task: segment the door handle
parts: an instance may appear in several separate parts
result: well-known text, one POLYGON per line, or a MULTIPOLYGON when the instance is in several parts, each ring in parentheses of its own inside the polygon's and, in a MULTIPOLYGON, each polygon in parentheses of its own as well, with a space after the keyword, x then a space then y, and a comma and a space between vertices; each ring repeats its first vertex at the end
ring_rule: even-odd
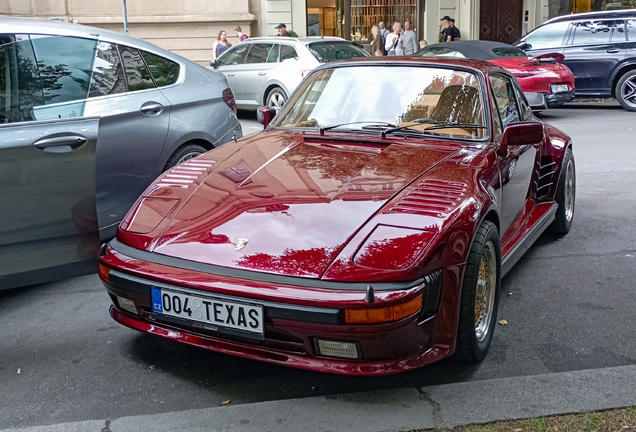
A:
POLYGON ((262 76, 266 75, 266 72, 259 72, 258 75, 262 76))
POLYGON ((163 111, 164 107, 162 104, 155 102, 146 102, 141 106, 140 111, 144 114, 150 116, 154 116, 159 115, 163 111))
POLYGON ((74 150, 78 148, 87 142, 87 138, 83 136, 79 135, 68 135, 66 136, 61 136, 49 138, 44 138, 37 141, 33 143, 33 146, 39 149, 44 149, 52 147, 61 147, 65 146, 70 147, 74 150))
POLYGON ((234 73, 227 73, 227 76, 233 76, 236 74, 234 73))
POLYGON ((612 48, 605 51, 608 53, 616 53, 620 52, 620 48, 612 48))

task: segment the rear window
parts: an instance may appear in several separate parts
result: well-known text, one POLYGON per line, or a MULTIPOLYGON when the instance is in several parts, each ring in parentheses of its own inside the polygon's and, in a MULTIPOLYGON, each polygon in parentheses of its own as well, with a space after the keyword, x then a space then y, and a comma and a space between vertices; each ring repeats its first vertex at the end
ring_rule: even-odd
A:
POLYGON ((499 47, 497 48, 493 48, 492 50, 498 57, 505 58, 528 57, 527 53, 521 49, 514 47, 499 47))
POLYGON ((439 57, 462 58, 466 57, 460 52, 448 47, 427 47, 415 53, 417 55, 427 57, 439 57))
POLYGON ((176 83, 178 79, 180 70, 180 65, 177 63, 163 57, 144 51, 140 51, 156 84, 157 87, 167 86, 176 83))
POLYGON ((320 63, 325 63, 342 60, 364 57, 368 57, 369 55, 366 51, 353 43, 339 42, 321 42, 319 43, 313 43, 307 46, 309 50, 320 63))

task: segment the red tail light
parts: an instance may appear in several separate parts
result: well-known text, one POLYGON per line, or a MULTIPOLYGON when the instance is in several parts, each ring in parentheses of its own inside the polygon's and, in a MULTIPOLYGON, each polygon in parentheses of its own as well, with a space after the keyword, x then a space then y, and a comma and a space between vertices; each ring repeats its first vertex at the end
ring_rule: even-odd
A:
POLYGON ((234 96, 230 88, 227 88, 223 91, 222 96, 223 100, 236 115, 237 111, 236 104, 234 96))

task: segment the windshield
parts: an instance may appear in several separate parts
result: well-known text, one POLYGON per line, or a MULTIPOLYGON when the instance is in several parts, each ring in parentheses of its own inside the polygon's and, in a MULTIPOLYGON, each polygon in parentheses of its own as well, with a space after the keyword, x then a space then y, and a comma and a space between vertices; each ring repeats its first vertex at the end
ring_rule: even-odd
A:
POLYGON ((416 53, 416 55, 427 57, 443 57, 462 58, 466 57, 460 52, 448 47, 426 47, 416 53))
POLYGON ((373 127, 407 126, 399 131, 411 134, 413 130, 436 135, 446 135, 470 139, 481 139, 486 135, 481 92, 478 79, 473 73, 442 68, 382 65, 332 68, 314 72, 302 85, 275 120, 272 126, 279 128, 333 129, 333 125, 343 125, 341 130, 368 130, 373 127), (462 127, 438 127, 442 123, 461 124, 462 127))
POLYGON ((368 57, 369 55, 366 51, 353 43, 341 42, 319 42, 308 45, 309 50, 319 62, 324 63, 342 60, 364 57, 368 57))

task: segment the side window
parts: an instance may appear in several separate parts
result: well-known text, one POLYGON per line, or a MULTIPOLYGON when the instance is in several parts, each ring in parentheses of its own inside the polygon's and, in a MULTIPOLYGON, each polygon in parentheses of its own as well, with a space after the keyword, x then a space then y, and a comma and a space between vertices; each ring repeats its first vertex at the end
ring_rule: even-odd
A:
POLYGON ((95 63, 92 69, 92 76, 90 80, 90 84, 89 97, 95 97, 126 92, 126 85, 124 79, 119 55, 115 45, 107 42, 98 42, 97 47, 95 63))
POLYGON ((175 62, 155 54, 154 54, 141 50, 141 54, 147 65, 151 75, 155 82, 157 87, 161 87, 170 85, 176 83, 179 77, 180 65, 175 62))
POLYGON ((295 49, 291 46, 287 45, 281 45, 280 54, 280 61, 282 62, 283 60, 290 59, 298 59, 298 56, 295 49))
POLYGON ((502 137, 501 136, 503 132, 503 127, 501 121, 501 119, 499 115, 498 108, 492 88, 491 89, 491 98, 494 109, 493 114, 494 125, 495 127, 494 134, 496 138, 502 137))
POLYGON ((525 43, 531 46, 529 49, 555 48, 561 46, 570 22, 556 22, 558 23, 548 24, 538 28, 526 36, 525 43))
POLYGON ((266 62, 269 63, 276 63, 278 60, 280 45, 277 44, 273 46, 273 47, 269 52, 268 57, 266 62))
POLYGON ((516 98, 520 109, 521 120, 526 121, 531 121, 533 117, 532 111, 528 103, 518 82, 513 82, 513 86, 515 91, 516 98))
MULTIPOLYGON (((87 99, 94 64, 96 60, 97 40, 71 37, 45 36, 31 35, 31 41, 36 58, 42 84, 44 97, 46 105, 87 99)), ((57 113, 62 117, 73 116, 73 110, 67 113, 63 112, 57 113)))
POLYGON ((491 76, 490 79, 491 88, 494 96, 497 109, 501 120, 501 124, 504 129, 507 126, 512 123, 520 121, 521 118, 514 93, 513 87, 509 79, 501 76, 491 76))
POLYGON ((272 52, 276 52, 275 51, 276 44, 253 44, 246 58, 245 63, 247 64, 251 64, 266 63, 270 57, 272 52))
POLYGON ((628 21, 624 20, 616 20, 613 24, 613 30, 611 33, 611 42, 626 42, 626 31, 625 26, 628 21))
POLYGON ((632 41, 636 41, 636 19, 629 19, 631 20, 627 20, 626 24, 627 30, 627 40, 632 41))
POLYGON ((251 47, 251 44, 242 44, 227 51, 223 54, 217 59, 217 66, 223 66, 243 64, 247 50, 251 47))
POLYGON ((0 123, 12 123, 36 120, 33 109, 44 104, 43 91, 36 60, 28 35, 23 39, 13 35, 0 35, 0 89, 0 123))
POLYGON ((582 45, 604 43, 608 43, 609 41, 612 30, 615 23, 614 21, 584 21, 580 22, 576 22, 572 23, 573 33, 571 45, 582 45))
POLYGON ((128 91, 136 91, 150 88, 154 88, 153 80, 142 58, 137 49, 123 46, 119 46, 119 51, 124 65, 124 69, 127 83, 128 83, 128 91))

